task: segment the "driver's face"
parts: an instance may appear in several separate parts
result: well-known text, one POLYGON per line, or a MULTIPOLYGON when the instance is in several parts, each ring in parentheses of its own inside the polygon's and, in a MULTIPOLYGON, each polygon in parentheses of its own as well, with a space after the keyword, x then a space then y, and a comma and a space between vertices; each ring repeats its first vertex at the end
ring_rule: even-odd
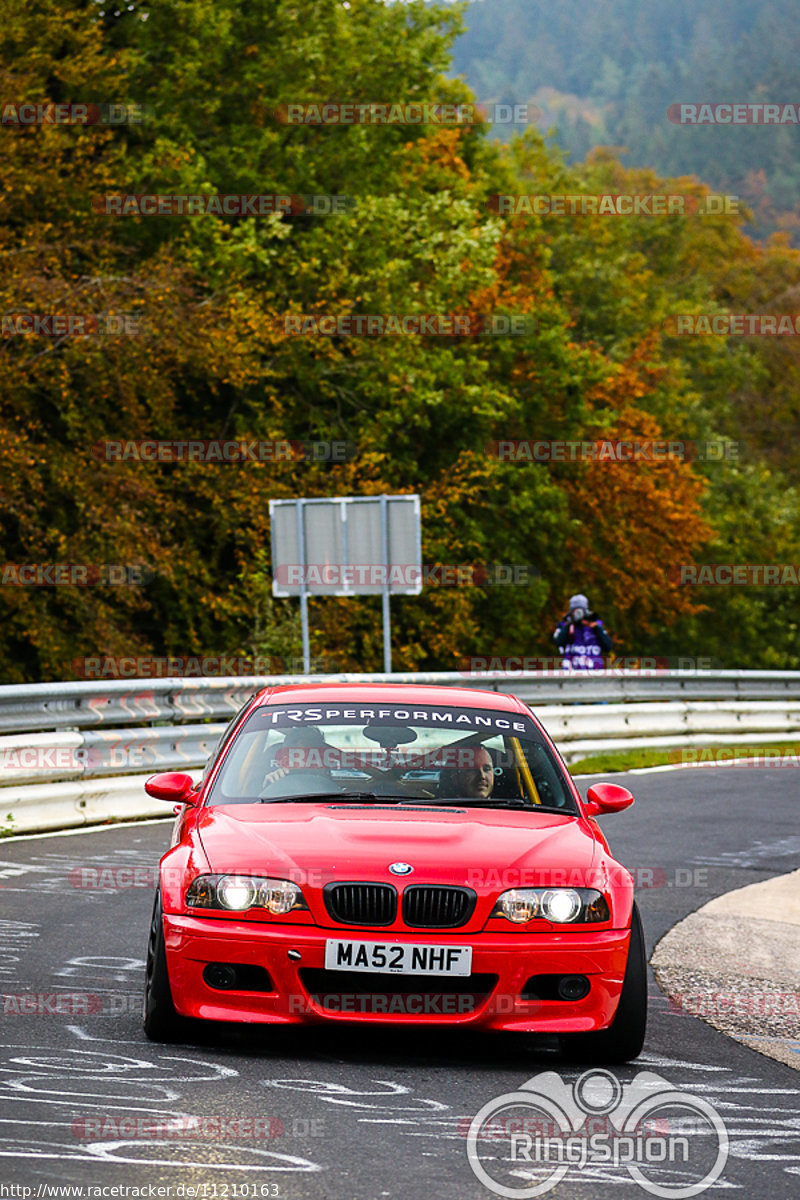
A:
POLYGON ((486 798, 490 796, 494 785, 494 772, 493 765, 489 752, 482 748, 475 754, 475 766, 462 770, 460 778, 460 783, 465 797, 474 798, 486 798))

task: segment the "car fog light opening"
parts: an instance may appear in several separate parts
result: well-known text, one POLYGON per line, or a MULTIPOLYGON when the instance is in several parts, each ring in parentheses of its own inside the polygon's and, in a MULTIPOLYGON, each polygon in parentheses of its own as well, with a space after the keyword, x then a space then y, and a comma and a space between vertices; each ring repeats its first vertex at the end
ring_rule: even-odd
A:
POLYGON ((217 990, 229 990, 235 988, 237 983, 236 969, 233 965, 215 963, 207 965, 204 970, 203 977, 208 986, 217 990))
POLYGON ((210 988, 216 991, 229 991, 270 992, 275 990, 275 985, 268 971, 259 965, 243 963, 208 963, 203 970, 203 982, 210 988))
POLYGON ((558 994, 560 999, 567 1001, 576 1001, 584 998, 588 993, 590 989, 590 983, 586 976, 580 975, 575 975, 571 976, 563 976, 560 980, 558 986, 558 994))

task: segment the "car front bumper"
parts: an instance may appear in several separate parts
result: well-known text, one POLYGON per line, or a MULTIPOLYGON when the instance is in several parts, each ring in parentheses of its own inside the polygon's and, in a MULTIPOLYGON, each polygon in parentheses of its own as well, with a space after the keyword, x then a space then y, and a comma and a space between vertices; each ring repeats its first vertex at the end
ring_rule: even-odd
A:
POLYGON ((455 937, 443 930, 388 935, 386 941, 473 947, 472 976, 464 978, 395 976, 379 973, 325 972, 325 947, 327 938, 380 941, 381 930, 326 929, 310 925, 254 922, 165 914, 164 925, 168 972, 174 1004, 181 1015, 212 1020, 291 1024, 343 1022, 455 1025, 487 1029, 553 1033, 593 1031, 608 1027, 617 1009, 627 958, 630 930, 578 930, 504 935, 493 931, 455 937), (266 990, 220 989, 209 986, 203 974, 209 964, 232 964, 263 968, 270 975, 266 990), (523 998, 523 989, 532 976, 585 975, 591 987, 583 999, 523 998))

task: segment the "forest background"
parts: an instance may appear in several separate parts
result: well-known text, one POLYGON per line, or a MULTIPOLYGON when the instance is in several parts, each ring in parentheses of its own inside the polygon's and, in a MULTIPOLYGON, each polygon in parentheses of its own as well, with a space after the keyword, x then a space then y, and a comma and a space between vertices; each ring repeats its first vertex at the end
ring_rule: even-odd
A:
MULTIPOLYGON (((493 22, 481 33, 490 4, 472 5, 473 49, 489 73, 473 91, 456 74, 468 60, 456 6, 371 0, 168 0, 111 11, 77 0, 0 1, 0 66, 4 104, 28 101, 142 104, 144 120, 123 125, 19 124, 4 106, 0 238, 0 567, 0 682, 80 677, 87 656, 258 655, 288 661, 300 652, 297 603, 272 599, 268 504, 270 498, 420 492, 426 564, 533 564, 525 586, 435 587, 391 601, 395 670, 457 669, 471 656, 550 655, 552 628, 572 591, 585 591, 612 631, 619 655, 700 656, 724 667, 800 668, 797 586, 680 586, 677 568, 690 563, 800 564, 797 337, 677 336, 676 314, 800 313, 800 260, 790 227, 754 230, 750 214, 651 216, 502 216, 492 196, 525 193, 670 193, 702 202, 709 192, 735 191, 728 129, 707 130, 691 170, 670 176, 669 139, 690 137, 633 88, 627 57, 593 53, 575 5, 558 6, 583 59, 560 47, 561 92, 595 98, 620 69, 641 139, 664 140, 664 176, 614 150, 593 149, 579 162, 536 127, 505 144, 485 124, 286 126, 274 114, 286 102, 528 100, 540 85, 492 75, 510 38, 539 50, 542 4, 492 0, 493 22), (95 447, 108 440, 246 438, 349 442, 355 453, 343 464, 305 460, 233 463, 106 461, 95 447), (286 313, 521 314, 530 319, 519 337, 323 337, 286 334, 286 313), (116 194, 334 194, 353 199, 347 211, 326 215, 105 215, 99 197, 116 194), (501 459, 493 445, 511 439, 600 441, 620 439, 723 442, 734 450, 721 460, 515 462, 501 459), (123 564, 141 569, 131 585, 15 586, 19 564, 123 564), (17 333, 7 317, 26 312, 125 318, 133 332, 57 337, 17 333)), ((380 670, 382 661, 380 600, 326 598, 311 602, 312 653, 333 670, 380 670)), ((598 32, 619 49, 619 24, 634 4, 597 2, 598 32)), ((689 7, 673 0, 648 13, 655 47, 679 45, 665 12, 689 7)), ((792 152, 786 185, 770 166, 772 207, 785 211, 799 166, 792 152)), ((767 58, 759 81, 737 80, 753 95, 782 80, 767 58)), ((778 21, 769 45, 779 67, 787 45, 778 21)), ((736 23, 741 5, 725 4, 723 20, 736 23)))

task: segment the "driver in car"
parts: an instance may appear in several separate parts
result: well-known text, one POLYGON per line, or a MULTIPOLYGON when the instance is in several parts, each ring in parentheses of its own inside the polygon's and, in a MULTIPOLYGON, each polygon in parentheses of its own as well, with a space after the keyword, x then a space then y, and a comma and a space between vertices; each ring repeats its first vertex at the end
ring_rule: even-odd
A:
POLYGON ((469 746, 461 745, 457 749, 457 753, 460 757, 466 751, 469 766, 447 767, 443 770, 440 781, 439 794, 444 797, 459 797, 467 799, 487 799, 492 793, 494 786, 494 766, 490 753, 481 745, 469 746))
POLYGON ((262 790, 292 775, 302 772, 305 777, 314 776, 317 783, 320 778, 327 783, 331 782, 331 757, 335 752, 326 741, 320 730, 312 726, 287 729, 283 742, 272 748, 266 774, 263 779, 262 790))

